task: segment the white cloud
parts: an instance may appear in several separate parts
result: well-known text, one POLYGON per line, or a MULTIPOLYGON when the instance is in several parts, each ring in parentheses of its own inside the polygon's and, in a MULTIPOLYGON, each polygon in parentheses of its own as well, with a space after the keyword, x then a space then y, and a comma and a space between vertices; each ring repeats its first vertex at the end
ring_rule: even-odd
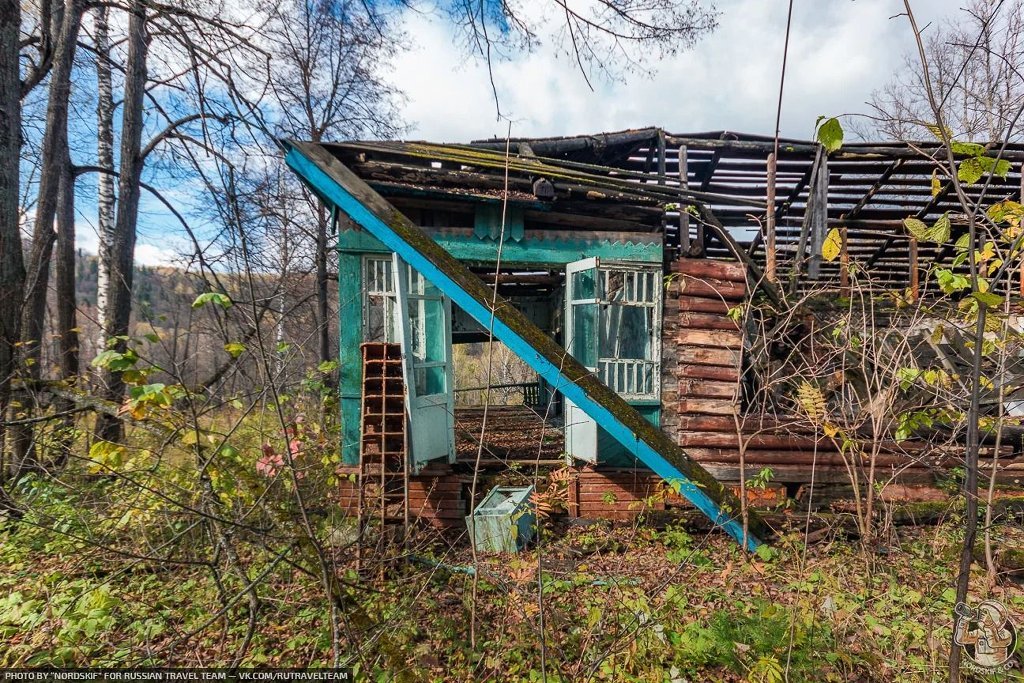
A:
MULTIPOLYGON (((787 5, 785 0, 727 0, 717 4, 722 11, 719 28, 689 51, 651 65, 656 71, 650 78, 635 74, 624 84, 595 81, 592 93, 570 59, 554 57, 550 43, 532 54, 496 66, 494 71, 503 110, 513 119, 512 135, 560 135, 658 125, 678 133, 725 129, 770 134, 774 128, 787 5)), ((810 137, 816 116, 862 111, 872 90, 882 85, 900 62, 901 54, 913 47, 912 34, 897 0, 795 3, 782 120, 783 136, 810 137)), ((467 60, 442 20, 410 11, 405 27, 415 47, 397 60, 392 78, 410 97, 405 116, 414 126, 411 136, 440 141, 459 141, 507 134, 507 123, 496 121, 494 101, 485 65, 467 60)), ((921 26, 956 11, 959 0, 933 0, 916 8, 921 26)))
MULTIPOLYGON (((167 232, 150 236, 141 235, 135 247, 135 264, 139 266, 170 266, 179 264, 183 254, 190 251, 187 244, 182 237, 167 232)), ((95 226, 90 223, 79 221, 76 225, 76 247, 86 253, 93 255, 97 254, 99 241, 95 226)))

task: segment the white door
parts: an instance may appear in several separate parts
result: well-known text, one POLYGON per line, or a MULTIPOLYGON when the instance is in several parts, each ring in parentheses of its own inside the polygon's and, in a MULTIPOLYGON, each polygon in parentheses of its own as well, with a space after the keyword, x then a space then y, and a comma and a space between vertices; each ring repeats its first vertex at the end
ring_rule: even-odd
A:
MULTIPOLYGON (((565 347, 575 359, 590 371, 596 373, 598 369, 598 328, 600 297, 598 289, 598 267, 600 262, 597 257, 566 264, 565 347)), ((565 450, 569 457, 592 463, 597 461, 598 430, 597 423, 570 400, 564 398, 565 450)))
POLYGON ((406 264, 395 254, 393 268, 398 299, 397 308, 401 323, 397 325, 402 351, 407 403, 411 470, 415 474, 429 461, 445 458, 450 462, 455 461, 453 371, 451 360, 451 302, 419 273, 406 264))

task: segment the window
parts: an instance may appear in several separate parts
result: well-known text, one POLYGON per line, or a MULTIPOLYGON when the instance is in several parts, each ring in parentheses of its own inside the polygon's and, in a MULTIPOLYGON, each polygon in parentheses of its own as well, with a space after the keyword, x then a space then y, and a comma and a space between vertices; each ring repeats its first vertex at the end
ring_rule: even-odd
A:
POLYGON ((650 269, 627 269, 614 267, 598 269, 600 304, 598 351, 599 361, 598 367, 600 379, 620 395, 628 396, 658 398, 660 386, 660 273, 650 269))
POLYGON ((660 398, 660 367, 661 273, 657 266, 603 263, 596 259, 588 259, 567 266, 569 315, 567 323, 569 350, 580 363, 595 371, 601 380, 617 393, 627 398, 656 400, 660 398))
POLYGON ((363 339, 367 342, 381 342, 392 343, 398 340, 395 328, 395 317, 396 293, 393 275, 392 257, 383 256, 365 256, 363 260, 364 303, 364 322, 363 339))

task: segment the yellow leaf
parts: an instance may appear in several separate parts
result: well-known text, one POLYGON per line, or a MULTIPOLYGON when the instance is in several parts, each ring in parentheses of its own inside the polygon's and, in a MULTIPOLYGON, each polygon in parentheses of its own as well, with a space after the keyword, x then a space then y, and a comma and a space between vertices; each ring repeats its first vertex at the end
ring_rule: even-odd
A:
POLYGON ((824 396, 818 388, 804 380, 797 388, 797 401, 800 406, 812 421, 817 422, 824 416, 826 409, 826 401, 824 396))
POLYGON ((832 228, 828 233, 822 247, 822 256, 825 261, 830 262, 834 261, 841 254, 842 241, 840 231, 836 228, 832 228))
POLYGON ((931 196, 934 197, 938 196, 942 189, 942 186, 938 176, 937 170, 933 170, 931 181, 931 196))

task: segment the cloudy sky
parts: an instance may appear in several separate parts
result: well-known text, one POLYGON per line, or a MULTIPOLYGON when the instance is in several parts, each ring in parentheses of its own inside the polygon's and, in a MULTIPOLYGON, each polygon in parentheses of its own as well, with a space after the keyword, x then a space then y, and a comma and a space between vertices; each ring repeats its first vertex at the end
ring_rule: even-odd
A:
MULTIPOLYGON (((554 58, 551 44, 540 47, 534 54, 499 65, 495 71, 503 111, 511 117, 513 135, 540 136, 585 133, 656 125, 677 133, 724 129, 766 134, 773 133, 788 0, 718 0, 719 27, 690 50, 670 60, 650 64, 651 74, 634 75, 626 84, 595 81, 592 92, 569 58, 554 58)), ((902 64, 902 55, 914 46, 907 18, 894 16, 903 11, 902 0, 795 0, 782 120, 783 136, 810 138, 817 116, 865 111, 864 102, 902 64)), ((496 121, 496 111, 484 64, 467 62, 441 18, 410 12, 405 25, 413 47, 396 61, 393 79, 409 98, 405 117, 414 126, 408 136, 442 142, 506 135, 508 123, 496 121)), ((955 19, 963 0, 918 0, 912 3, 920 25, 955 19)))
MULTIPOLYGON (((496 64, 495 75, 503 112, 512 120, 512 136, 553 136, 657 126, 679 133, 718 130, 771 134, 774 124, 788 0, 720 0, 715 4, 720 13, 718 28, 691 49, 671 59, 648 63, 649 73, 634 74, 624 83, 595 80, 592 92, 574 64, 549 43, 511 61, 496 64)), ((781 129, 785 137, 811 138, 817 116, 863 112, 871 91, 883 85, 902 64, 902 56, 914 47, 911 31, 902 11, 902 0, 795 0, 781 129)), ((408 10, 404 25, 410 47, 396 59, 389 77, 408 97, 403 116, 410 126, 407 138, 455 142, 506 135, 509 121, 499 121, 485 65, 467 59, 442 16, 408 10)), ((154 201, 145 197, 135 261, 146 266, 171 263, 190 246, 172 218, 154 201)), ((916 0, 913 5, 921 26, 955 20, 964 0, 916 0)), ((79 246, 95 254, 97 240, 94 225, 83 225, 79 231, 79 246)), ((551 6, 550 0, 522 0, 525 8, 532 2, 551 6)))

